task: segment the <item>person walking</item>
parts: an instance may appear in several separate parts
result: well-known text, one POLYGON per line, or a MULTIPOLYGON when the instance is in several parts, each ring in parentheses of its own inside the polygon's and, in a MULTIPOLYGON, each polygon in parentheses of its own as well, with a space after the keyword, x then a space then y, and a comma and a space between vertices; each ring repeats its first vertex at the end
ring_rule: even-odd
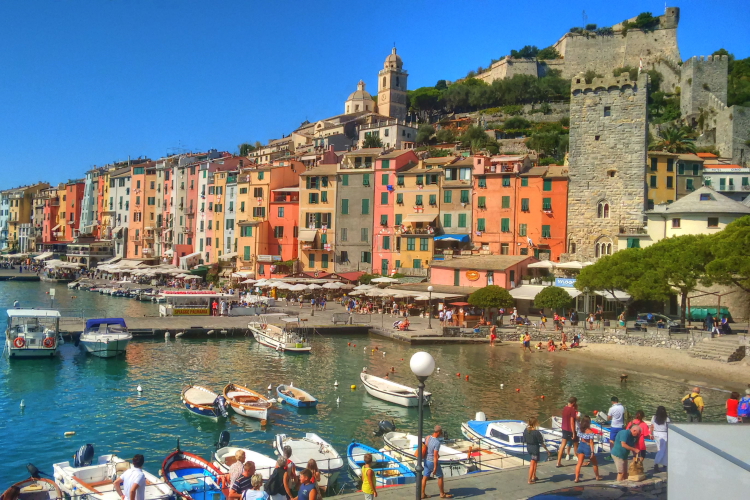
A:
POLYGON ((623 310, 619 316, 618 319, 620 328, 625 328, 626 324, 626 320, 625 311, 623 310))
POLYGON ((146 479, 142 470, 145 460, 143 454, 136 454, 132 460, 132 467, 126 471, 115 481, 113 485, 120 498, 124 500, 145 500, 146 479))
POLYGON ((659 406, 651 420, 650 430, 657 447, 657 453, 654 460, 654 472, 659 472, 659 465, 667 467, 667 449, 668 425, 670 422, 667 412, 664 406, 659 406))
POLYGON ((750 422, 750 388, 745 390, 745 396, 739 401, 738 406, 738 417, 741 422, 750 422))
POLYGON ((287 500, 293 498, 291 489, 293 485, 291 483, 288 471, 287 459, 283 456, 280 456, 277 460, 275 467, 264 487, 265 492, 269 494, 271 500, 287 500))
POLYGON ((689 422, 702 422, 702 415, 705 404, 703 399, 700 395, 700 387, 694 387, 691 393, 682 398, 683 409, 684 409, 689 419, 689 422))
POLYGON ((580 471, 587 457, 593 468, 596 480, 599 481, 603 479, 599 474, 598 464, 595 451, 596 447, 594 440, 596 435, 591 428, 591 420, 589 416, 583 415, 580 419, 580 424, 579 443, 576 451, 577 461, 574 479, 576 483, 580 482, 580 471))
POLYGON ((611 454, 617 470, 617 481, 619 482, 628 479, 628 457, 631 451, 637 453, 638 451, 635 445, 640 434, 641 430, 640 426, 634 426, 629 429, 620 430, 614 438, 614 445, 611 450, 611 454))
POLYGON ((562 438, 560 446, 558 450, 558 454, 556 467, 562 467, 562 456, 568 442, 577 442, 575 422, 577 411, 577 397, 570 397, 567 404, 562 411, 562 419, 561 428, 562 438))
POLYGON ((538 479, 536 475, 537 465, 540 460, 540 446, 544 447, 549 460, 550 456, 550 453, 547 447, 542 434, 538 429, 539 426, 537 417, 531 417, 528 421, 526 429, 524 431, 523 436, 527 451, 530 456, 530 465, 528 479, 528 484, 534 484, 538 479))
POLYGON ((732 424, 736 424, 740 422, 738 414, 738 410, 740 397, 739 393, 735 392, 732 392, 729 398, 726 402, 726 416, 728 423, 732 424))
POLYGON ((490 329, 490 346, 495 348, 495 344, 497 336, 497 330, 496 325, 492 325, 490 329))
POLYGON ((424 471, 421 488, 422 492, 422 498, 427 498, 426 491, 426 485, 429 478, 434 475, 437 479, 440 494, 440 498, 453 498, 453 495, 445 493, 444 488, 444 483, 443 472, 439 462, 439 450, 443 441, 443 432, 440 425, 435 425, 433 434, 426 437, 423 447, 424 457, 424 471))
POLYGON ((547 319, 543 312, 541 313, 540 314, 540 329, 542 329, 546 330, 546 327, 547 319))
POLYGON ((607 414, 607 421, 611 420, 611 425, 609 435, 610 447, 614 447, 614 437, 625 427, 625 414, 626 410, 624 406, 619 403, 619 399, 614 395, 611 399, 611 406, 607 414))
POLYGON ((529 332, 527 331, 524 336, 523 339, 523 348, 524 352, 527 348, 531 354, 533 352, 530 346, 531 341, 531 337, 529 332))
POLYGON ((372 459, 373 461, 372 454, 368 453, 363 456, 364 464, 362 467, 362 490, 365 500, 374 500, 378 495, 376 487, 376 481, 374 472, 372 469, 372 459))

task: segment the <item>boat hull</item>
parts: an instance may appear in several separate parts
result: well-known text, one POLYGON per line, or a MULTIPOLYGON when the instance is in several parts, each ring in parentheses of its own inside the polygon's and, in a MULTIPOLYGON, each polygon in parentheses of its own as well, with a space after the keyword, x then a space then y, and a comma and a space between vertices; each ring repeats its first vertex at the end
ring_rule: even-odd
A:
POLYGON ((362 475, 362 466, 364 454, 369 453, 372 455, 377 488, 416 483, 416 475, 404 464, 387 454, 368 446, 356 443, 351 443, 347 449, 347 460, 349 467, 360 479, 362 475), (377 465, 385 465, 385 467, 380 467, 377 465))
POLYGON ((110 340, 106 341, 98 340, 84 340, 83 337, 80 341, 80 346, 88 353, 94 356, 105 358, 115 357, 125 353, 131 339, 110 340))
MULTIPOLYGON (((462 422, 461 427, 462 434, 470 441, 476 442, 485 447, 501 449, 514 454, 526 454, 527 451, 525 442, 515 443, 510 443, 491 437, 485 435, 479 430, 473 427, 470 423, 471 422, 462 422)), ((557 451, 559 444, 558 437, 552 434, 553 431, 548 430, 541 430, 548 448, 552 452, 557 451)), ((524 423, 521 421, 512 421, 519 422, 524 423)), ((490 422, 482 422, 489 424, 490 422)))
POLYGON ((260 420, 264 423, 267 419, 268 413, 271 403, 267 398, 260 394, 244 387, 233 384, 229 384, 224 389, 223 394, 227 402, 234 412, 242 416, 260 420))
POLYGON ((5 351, 8 357, 12 359, 47 358, 54 357, 58 350, 59 342, 56 342, 55 347, 51 348, 37 347, 32 347, 16 348, 11 341, 6 339, 6 347, 5 351))
MULTIPOLYGON (((360 377, 367 393, 376 398, 402 406, 407 407, 416 407, 419 403, 419 399, 417 393, 407 395, 394 393, 394 392, 377 386, 369 382, 365 373, 361 373, 360 377)), ((424 397, 424 404, 429 404, 431 396, 431 394, 425 392, 424 397)))
POLYGON ((256 472, 260 474, 266 482, 272 473, 276 463, 276 459, 261 454, 245 448, 233 447, 226 447, 215 450, 213 464, 220 472, 225 474, 229 472, 230 465, 226 465, 226 459, 230 457, 234 458, 235 452, 240 450, 244 451, 246 456, 245 460, 254 462, 256 466, 256 472))
POLYGON ((189 386, 182 391, 181 400, 187 410, 197 415, 210 418, 217 419, 226 417, 216 407, 214 403, 219 396, 218 394, 203 387, 197 386, 189 386), (198 400, 188 395, 189 391, 198 390, 199 398, 198 400))
POLYGON ((317 406, 318 401, 306 392, 305 393, 311 400, 304 400, 297 399, 286 394, 282 392, 287 387, 282 385, 277 387, 277 394, 280 399, 287 403, 300 408, 308 408, 317 406))
POLYGON ((345 463, 343 459, 330 444, 314 433, 306 433, 305 439, 293 439, 284 434, 277 434, 275 438, 275 448, 279 455, 283 455, 283 448, 287 443, 292 449, 292 459, 298 469, 303 470, 310 459, 315 459, 320 471, 324 473, 331 473, 339 471, 344 467, 345 463), (320 450, 324 450, 322 454, 320 450))
POLYGON ((161 475, 165 482, 177 497, 187 500, 225 500, 225 494, 218 485, 218 478, 221 473, 214 465, 198 456, 187 452, 175 451, 163 461, 161 475))
POLYGON ((312 348, 311 346, 305 346, 301 343, 287 343, 280 341, 276 338, 265 333, 263 330, 252 327, 249 328, 252 333, 255 340, 262 345, 272 348, 280 352, 305 354, 311 352, 312 348))
POLYGON ((18 487, 21 491, 18 500, 63 500, 63 493, 54 481, 47 479, 40 478, 40 479, 29 478, 29 479, 16 483, 12 486, 18 487))

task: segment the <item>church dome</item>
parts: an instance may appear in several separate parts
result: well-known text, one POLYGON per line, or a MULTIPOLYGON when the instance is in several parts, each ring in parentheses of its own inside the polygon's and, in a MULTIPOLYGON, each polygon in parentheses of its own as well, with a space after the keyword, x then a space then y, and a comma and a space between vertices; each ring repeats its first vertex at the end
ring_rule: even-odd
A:
POLYGON ((391 69, 395 68, 398 69, 402 69, 403 63, 401 57, 397 54, 396 47, 393 47, 392 52, 386 59, 384 65, 384 69, 391 69))
POLYGON ((356 91, 349 95, 347 101, 358 100, 373 100, 371 95, 365 90, 365 83, 361 80, 360 80, 357 87, 356 91))

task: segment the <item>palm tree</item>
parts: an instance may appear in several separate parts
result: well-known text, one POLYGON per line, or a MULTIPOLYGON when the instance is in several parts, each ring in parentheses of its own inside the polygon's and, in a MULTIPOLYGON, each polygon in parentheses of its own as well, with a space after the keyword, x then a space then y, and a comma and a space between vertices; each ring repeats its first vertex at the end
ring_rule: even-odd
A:
POLYGON ((673 125, 673 126, 659 130, 659 138, 654 145, 654 149, 674 153, 695 153, 696 149, 695 144, 689 140, 686 131, 673 125))
POLYGON ((379 148, 384 146, 379 136, 375 135, 366 136, 363 142, 363 148, 379 148))

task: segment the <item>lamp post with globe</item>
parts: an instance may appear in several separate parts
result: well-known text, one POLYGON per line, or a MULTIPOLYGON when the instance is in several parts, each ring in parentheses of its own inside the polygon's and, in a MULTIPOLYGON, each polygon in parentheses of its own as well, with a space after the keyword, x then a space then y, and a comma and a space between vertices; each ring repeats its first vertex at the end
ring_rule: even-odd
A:
POLYGON ((410 368, 417 378, 419 382, 418 391, 418 419, 417 452, 417 462, 415 470, 416 474, 416 496, 417 500, 421 499, 421 491, 423 464, 422 448, 423 434, 424 391, 426 379, 433 373, 435 366, 435 362, 433 357, 429 353, 421 351, 414 354, 410 360, 410 368))

